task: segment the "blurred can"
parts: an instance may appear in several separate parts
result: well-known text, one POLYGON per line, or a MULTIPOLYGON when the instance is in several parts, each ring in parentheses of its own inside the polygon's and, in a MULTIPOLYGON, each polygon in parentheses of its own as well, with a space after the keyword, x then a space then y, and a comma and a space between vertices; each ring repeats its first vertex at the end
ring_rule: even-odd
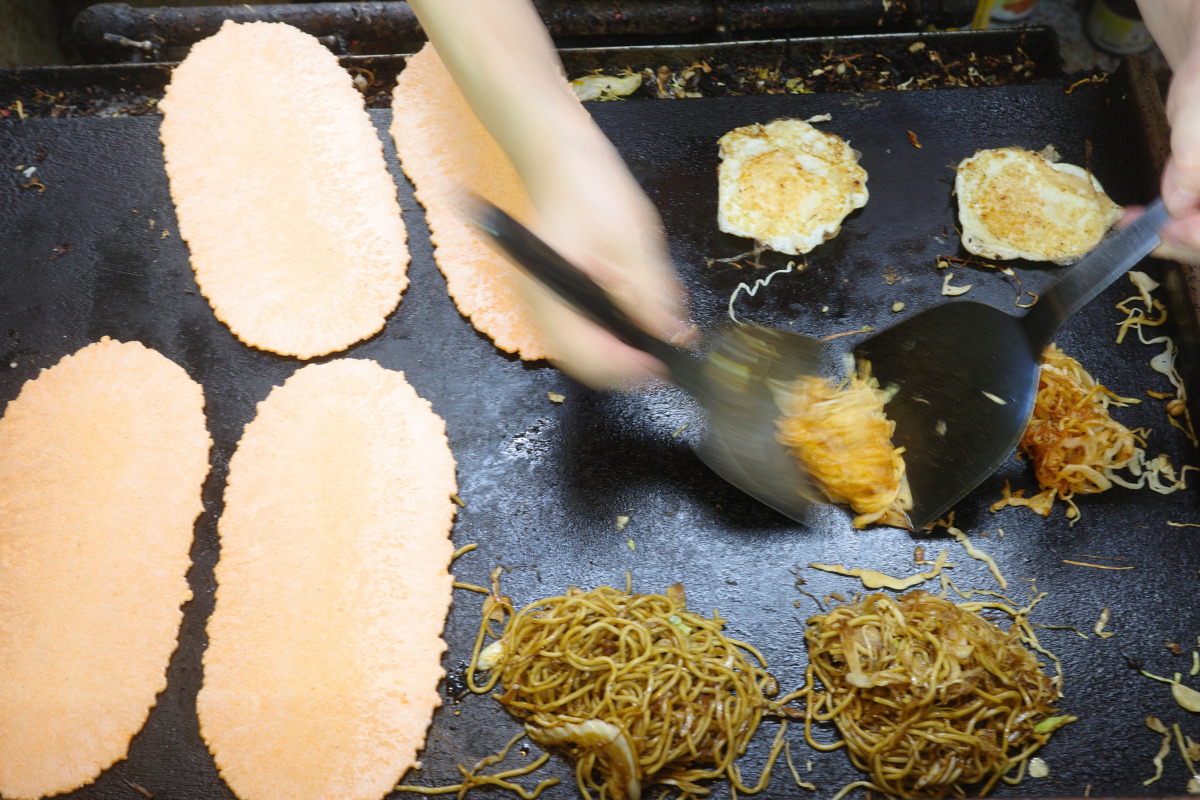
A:
POLYGON ((1031 15, 1037 5, 1038 0, 992 0, 991 11, 991 19, 996 21, 1007 22, 1022 20, 1031 15))
POLYGON ((1149 48, 1153 42, 1149 32, 1142 19, 1135 0, 1094 0, 1086 20, 1085 29, 1088 36, 1097 47, 1110 53, 1121 55, 1143 52, 1149 48))

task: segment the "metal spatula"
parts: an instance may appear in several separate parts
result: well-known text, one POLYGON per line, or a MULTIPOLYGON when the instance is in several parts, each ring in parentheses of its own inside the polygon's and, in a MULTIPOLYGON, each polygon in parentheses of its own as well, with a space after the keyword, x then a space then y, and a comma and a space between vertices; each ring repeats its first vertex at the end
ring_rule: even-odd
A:
POLYGON ((1154 201, 1140 218, 1102 243, 1046 290, 1025 316, 1016 317, 986 304, 966 300, 950 302, 930 308, 865 340, 854 349, 856 358, 868 361, 881 386, 899 389, 885 411, 896 424, 893 443, 906 449, 904 455, 915 507, 908 514, 915 530, 932 523, 992 473, 1014 451, 1031 416, 1038 383, 1041 354, 1061 324, 1159 245, 1158 229, 1168 220, 1161 200, 1154 201))
POLYGON ((819 497, 793 457, 776 438, 776 419, 781 415, 772 391, 804 374, 816 374, 819 364, 819 340, 788 332, 748 325, 729 327, 707 336, 707 348, 699 355, 663 342, 636 325, 610 298, 600 286, 506 213, 480 198, 470 216, 515 263, 573 307, 625 343, 655 357, 667 367, 671 381, 691 394, 705 411, 707 428, 697 454, 714 472, 752 496, 793 519, 801 520, 810 503, 819 497))

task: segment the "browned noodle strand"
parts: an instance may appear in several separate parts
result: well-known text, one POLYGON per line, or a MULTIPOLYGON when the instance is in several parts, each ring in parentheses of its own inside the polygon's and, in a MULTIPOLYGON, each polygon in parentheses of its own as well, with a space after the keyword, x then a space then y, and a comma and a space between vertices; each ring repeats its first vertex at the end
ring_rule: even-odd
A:
POLYGON ((409 791, 429 796, 456 793, 459 800, 472 788, 486 784, 498 786, 514 792, 524 800, 536 800, 543 790, 560 782, 558 778, 552 778, 540 781, 532 792, 507 779, 526 775, 535 771, 547 761, 549 757, 546 753, 524 766, 489 775, 479 774, 479 770, 499 763, 506 759, 509 752, 516 742, 525 737, 526 733, 522 731, 511 738, 497 754, 482 759, 469 770, 460 765, 458 768, 463 780, 457 784, 438 787, 428 787, 401 784, 394 787, 394 791, 409 791))
POLYGON ((877 593, 811 618, 805 636, 809 646, 808 697, 805 732, 810 744, 821 751, 845 745, 854 765, 870 774, 875 789, 901 798, 958 796, 984 796, 999 779, 1026 761, 1069 716, 1055 717, 1056 689, 1035 658, 1021 643, 1020 626, 1029 624, 1019 615, 1007 632, 975 613, 979 603, 957 604, 917 589, 896 599, 877 593), (826 746, 812 740, 811 722, 834 720, 843 740, 826 746), (818 691, 814 677, 825 687, 818 691))
POLYGON ((603 798, 637 798, 644 786, 661 785, 685 795, 706 795, 710 790, 699 782, 724 776, 741 792, 751 793, 765 787, 772 762, 782 748, 782 729, 773 749, 767 772, 755 787, 746 787, 734 762, 744 752, 764 713, 786 713, 768 699, 778 688, 756 649, 723 635, 724 620, 689 613, 682 586, 675 585, 664 594, 635 594, 605 586, 587 591, 572 588, 564 595, 537 601, 517 611, 509 599, 494 591, 487 601, 467 679, 469 688, 480 693, 504 686, 494 697, 524 722, 530 737, 542 747, 558 746, 575 759, 577 783, 585 799, 595 790, 603 798), (480 685, 475 678, 494 656, 495 664, 487 681, 480 685), (505 623, 497 641, 484 650, 486 636, 498 636, 491 623, 505 623))

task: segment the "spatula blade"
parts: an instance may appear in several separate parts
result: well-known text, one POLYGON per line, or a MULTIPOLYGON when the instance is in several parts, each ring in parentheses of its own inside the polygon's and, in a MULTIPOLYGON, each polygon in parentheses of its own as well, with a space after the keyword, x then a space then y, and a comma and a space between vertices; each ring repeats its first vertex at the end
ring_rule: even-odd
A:
POLYGON ((999 467, 1016 447, 1033 411, 1041 352, 1030 346, 1017 318, 985 304, 961 300, 928 309, 860 343, 853 351, 858 359, 868 361, 882 388, 895 387, 895 395, 886 406, 886 415, 895 422, 894 445, 905 448, 904 457, 914 505, 908 515, 916 531, 932 523, 999 467))
POLYGON ((804 470, 777 437, 777 425, 781 412, 775 395, 801 376, 819 374, 821 343, 813 338, 775 329, 750 325, 729 327, 713 336, 702 369, 704 380, 692 390, 707 413, 708 432, 697 454, 709 467, 743 491, 790 518, 804 523, 810 503, 823 499, 804 470))

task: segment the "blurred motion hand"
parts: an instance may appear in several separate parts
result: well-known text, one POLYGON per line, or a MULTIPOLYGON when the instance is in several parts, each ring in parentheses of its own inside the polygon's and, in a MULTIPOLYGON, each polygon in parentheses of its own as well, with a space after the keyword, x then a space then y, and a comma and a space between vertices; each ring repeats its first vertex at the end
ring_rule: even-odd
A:
MULTIPOLYGON (((534 231, 609 291, 636 322, 662 338, 675 338, 689 327, 682 322, 683 295, 669 262, 658 214, 612 146, 565 85, 557 50, 530 0, 411 0, 410 4, 469 105, 511 160, 541 218, 534 231)), ((657 361, 627 346, 565 306, 526 277, 517 282, 561 368, 594 387, 626 386, 651 377, 661 366, 657 361)))
POLYGON ((1200 51, 1193 47, 1178 67, 1172 79, 1166 108, 1168 120, 1171 126, 1171 153, 1162 177, 1162 194, 1167 211, 1171 214, 1172 220, 1162 231, 1164 256, 1189 263, 1200 264, 1200 51))
MULTIPOLYGON (((1172 219, 1160 232, 1163 243, 1153 255, 1192 264, 1200 264, 1200 45, 1200 5, 1189 0, 1144 0, 1138 3, 1144 20, 1173 70, 1166 106, 1167 119, 1171 127, 1171 152, 1162 176, 1161 191, 1165 206, 1172 219)), ((1127 222, 1141 213, 1141 208, 1129 207, 1126 216, 1127 222)))
MULTIPOLYGON (((685 296, 669 261, 659 215, 610 144, 599 132, 563 138, 559 151, 546 158, 526 180, 526 187, 540 216, 537 233, 564 256, 602 285, 636 322, 659 338, 684 345, 694 329, 684 322, 685 296)), ((625 387, 659 373, 661 367, 655 359, 622 343, 570 309, 543 288, 526 279, 521 289, 562 368, 581 381, 597 387, 625 387)))

